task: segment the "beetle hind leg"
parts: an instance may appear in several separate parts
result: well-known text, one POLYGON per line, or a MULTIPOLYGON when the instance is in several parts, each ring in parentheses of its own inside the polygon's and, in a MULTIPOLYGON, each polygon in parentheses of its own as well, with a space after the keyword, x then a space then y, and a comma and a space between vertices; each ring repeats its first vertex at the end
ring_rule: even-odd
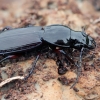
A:
POLYGON ((37 62, 40 56, 41 55, 37 55, 37 56, 35 60, 32 65, 32 67, 28 75, 24 77, 24 80, 27 80, 32 74, 35 68, 37 62))
POLYGON ((0 64, 1 63, 6 60, 9 59, 13 59, 18 57, 15 55, 10 55, 8 56, 7 56, 4 58, 0 60, 0 64))

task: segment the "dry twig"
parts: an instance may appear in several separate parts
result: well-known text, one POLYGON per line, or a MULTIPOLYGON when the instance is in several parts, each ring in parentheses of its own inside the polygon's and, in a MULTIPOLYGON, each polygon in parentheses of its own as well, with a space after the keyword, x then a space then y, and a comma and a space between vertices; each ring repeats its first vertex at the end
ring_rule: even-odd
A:
POLYGON ((0 83, 0 88, 6 84, 14 80, 20 79, 21 80, 25 78, 22 76, 17 76, 15 77, 9 78, 5 80, 0 83))

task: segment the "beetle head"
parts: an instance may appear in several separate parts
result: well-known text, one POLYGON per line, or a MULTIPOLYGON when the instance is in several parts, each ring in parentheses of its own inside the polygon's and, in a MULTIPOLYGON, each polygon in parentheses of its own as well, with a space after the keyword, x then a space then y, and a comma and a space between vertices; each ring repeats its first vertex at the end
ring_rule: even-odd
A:
POLYGON ((96 47, 96 43, 93 38, 91 37, 84 32, 82 31, 82 32, 79 32, 79 34, 77 35, 77 39, 74 40, 74 47, 79 50, 83 47, 88 49, 94 49, 96 47), (80 35, 79 34, 80 34, 80 35), (79 37, 78 37, 79 36, 79 37))
POLYGON ((84 37, 84 39, 82 40, 86 41, 82 43, 85 43, 84 46, 89 49, 94 49, 96 47, 96 43, 93 38, 88 35, 84 32, 82 32, 82 34, 84 37))
POLYGON ((86 40, 86 42, 87 48, 92 49, 94 49, 96 47, 96 43, 93 38, 87 35, 86 40))

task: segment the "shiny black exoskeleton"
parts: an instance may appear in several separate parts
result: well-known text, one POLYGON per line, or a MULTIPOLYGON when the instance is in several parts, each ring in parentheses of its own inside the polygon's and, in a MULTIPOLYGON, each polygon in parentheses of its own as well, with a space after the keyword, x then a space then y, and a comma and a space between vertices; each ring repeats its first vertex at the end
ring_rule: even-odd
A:
MULTIPOLYGON (((78 62, 81 62, 81 58, 83 49, 86 48, 90 50, 95 48, 96 46, 96 44, 93 38, 92 38, 83 31, 75 31, 66 26, 62 25, 49 25, 51 26, 47 26, 43 27, 37 26, 21 28, 13 29, 9 30, 9 28, 5 28, 1 31, 0 38, 0 55, 7 55, 7 57, 6 57, 0 61, 1 62, 7 59, 12 58, 13 58, 16 53, 25 52, 23 51, 33 50, 37 48, 37 52, 39 52, 40 53, 43 49, 48 48, 48 49, 50 48, 54 51, 56 51, 65 55, 68 60, 72 63, 78 67, 80 67, 81 66, 77 64, 79 63, 76 63, 62 50, 68 48, 72 48, 77 49, 81 51, 80 56, 80 61, 78 62), (56 49, 56 47, 59 47, 59 49, 56 49), (8 29, 7 30, 7 31, 4 30, 8 29), (41 48, 38 48, 39 47, 41 48)), ((35 65, 40 55, 41 54, 38 54, 34 63, 31 71, 27 77, 28 78, 31 74, 35 67, 35 65)), ((60 68, 61 71, 63 68, 63 66, 58 68, 60 68)))

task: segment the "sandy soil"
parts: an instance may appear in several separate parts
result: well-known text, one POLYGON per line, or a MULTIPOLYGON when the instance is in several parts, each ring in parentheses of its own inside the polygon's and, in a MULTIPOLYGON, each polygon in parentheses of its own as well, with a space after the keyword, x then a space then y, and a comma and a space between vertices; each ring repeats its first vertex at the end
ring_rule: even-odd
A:
MULTIPOLYGON (((100 6, 100 1, 98 0, 0 0, 0 29, 1 29, 6 26, 11 26, 14 28, 22 27, 26 26, 30 24, 35 25, 42 26, 54 24, 61 24, 66 25, 73 29, 78 31, 83 29, 82 28, 82 27, 86 27, 86 33, 93 37, 96 41, 97 45, 96 49, 91 51, 87 54, 83 56, 82 71, 82 73, 79 79, 79 81, 73 89, 70 89, 70 86, 74 83, 76 76, 76 68, 69 68, 69 70, 63 75, 59 75, 57 70, 58 66, 56 64, 55 60, 41 56, 37 63, 36 68, 34 71, 34 73, 28 80, 24 81, 20 80, 16 80, 9 83, 0 88, 0 99, 3 100, 100 100, 100 35, 100 10, 99 12, 100 6), (96 1, 96 3, 93 2, 96 1)), ((35 57, 34 55, 31 55, 28 57, 23 56, 17 59, 19 61, 13 60, 9 60, 3 63, 2 64, 0 68, 0 82, 12 77, 26 75, 31 67, 32 62, 34 61, 35 57)))

